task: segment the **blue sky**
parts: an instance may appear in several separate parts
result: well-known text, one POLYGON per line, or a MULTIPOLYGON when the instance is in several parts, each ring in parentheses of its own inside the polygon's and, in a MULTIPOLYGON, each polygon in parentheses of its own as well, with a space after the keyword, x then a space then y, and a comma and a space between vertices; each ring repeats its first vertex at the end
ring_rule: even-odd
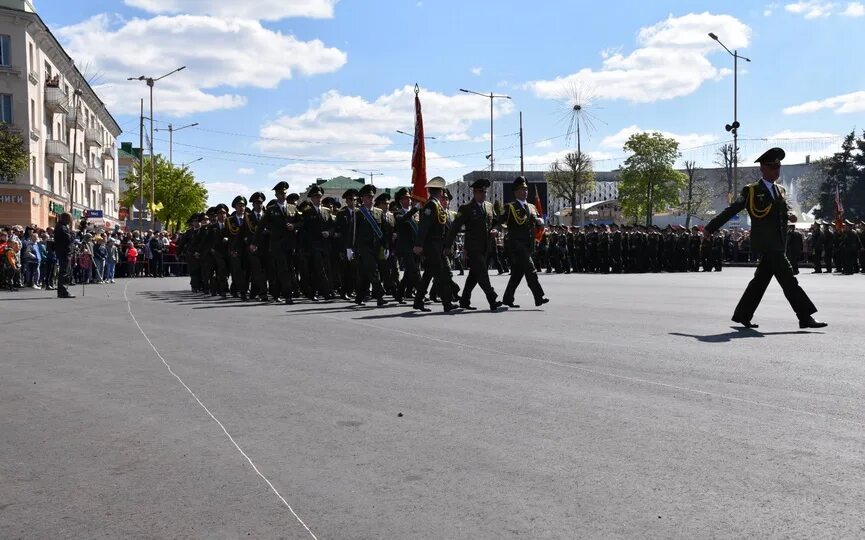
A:
MULTIPOLYGON (((582 149, 594 156, 596 170, 612 170, 621 163, 623 142, 636 130, 659 130, 679 139, 684 158, 711 167, 717 147, 729 139, 723 124, 732 121, 732 58, 705 34, 710 31, 754 62, 739 64, 740 147, 750 161, 768 146, 784 146, 792 163, 832 152, 845 132, 862 127, 865 110, 865 72, 850 61, 865 27, 865 5, 859 2, 641 2, 378 0, 165 0, 83 1, 37 0, 36 9, 86 73, 125 131, 120 140, 138 141, 138 100, 146 95, 146 85, 124 79, 142 74, 157 76, 185 64, 187 69, 156 84, 154 115, 160 128, 198 122, 200 126, 175 133, 174 158, 179 163, 205 157, 190 167, 211 191, 211 204, 270 187, 283 178, 299 191, 319 177, 356 174, 351 169, 381 173, 373 178, 378 186, 409 183, 411 139, 394 131, 413 131, 413 84, 419 82, 428 136, 428 172, 454 181, 470 170, 489 168, 489 99, 459 93, 460 88, 511 95, 512 101, 496 100, 495 123, 496 170, 519 169, 518 112, 524 113, 526 169, 546 169, 553 159, 576 146, 568 131, 567 111, 576 95, 592 116, 582 131, 582 149)), ((168 153, 167 132, 156 133, 156 152, 168 153)))

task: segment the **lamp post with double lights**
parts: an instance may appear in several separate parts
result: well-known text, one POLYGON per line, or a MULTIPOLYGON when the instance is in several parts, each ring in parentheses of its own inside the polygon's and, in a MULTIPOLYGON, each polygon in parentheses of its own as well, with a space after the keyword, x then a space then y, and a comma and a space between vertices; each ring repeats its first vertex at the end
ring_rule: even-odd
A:
POLYGON ((154 83, 180 71, 184 70, 187 66, 182 66, 157 78, 149 77, 142 75, 138 77, 130 77, 126 80, 132 81, 133 80, 145 81, 149 88, 150 98, 150 121, 151 167, 151 196, 152 222, 155 222, 155 213, 152 212, 155 207, 155 158, 153 148, 154 144, 153 107, 153 93, 154 83))
POLYGON ((370 178, 370 184, 374 184, 373 180, 374 176, 378 175, 381 176, 384 174, 380 172, 367 172, 355 169, 351 169, 351 171, 366 176, 368 175, 370 178))
POLYGON ((174 128, 172 124, 169 123, 167 129, 161 129, 157 128, 155 131, 169 131, 169 161, 173 166, 173 133, 187 128, 198 126, 200 124, 196 123, 185 125, 178 128, 174 128))
POLYGON ((733 105, 734 111, 734 119, 732 124, 725 124, 726 131, 731 132, 733 136, 733 147, 732 151, 733 171, 733 191, 730 195, 730 197, 734 196, 738 191, 738 130, 740 126, 737 117, 737 97, 738 87, 737 83, 738 67, 738 61, 740 58, 748 62, 752 62, 749 58, 739 55, 737 50, 732 51, 722 43, 716 34, 711 32, 707 35, 712 39, 720 44, 734 59, 734 101, 733 105))
POLYGON ((493 126, 493 109, 494 99, 498 98, 511 100, 512 98, 506 95, 498 95, 491 92, 487 94, 460 88, 459 90, 464 93, 475 94, 490 99, 490 157, 489 155, 491 177, 493 176, 494 166, 493 126))

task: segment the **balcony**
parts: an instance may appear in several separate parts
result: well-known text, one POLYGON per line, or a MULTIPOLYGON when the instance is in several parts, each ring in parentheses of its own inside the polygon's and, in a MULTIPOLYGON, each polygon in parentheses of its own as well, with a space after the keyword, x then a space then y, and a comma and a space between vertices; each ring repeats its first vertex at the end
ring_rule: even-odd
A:
POLYGON ((59 87, 45 87, 45 105, 48 110, 53 113, 60 113, 65 114, 69 112, 69 102, 68 97, 59 87))
POLYGON ((102 153, 103 159, 107 159, 114 160, 115 153, 116 149, 116 144, 111 144, 109 145, 104 145, 102 149, 102 153))
POLYGON ((87 167, 86 162, 84 157, 77 153, 74 157, 74 173, 85 173, 87 167))
POLYGON ((106 179, 102 186, 103 193, 116 193, 115 184, 114 182, 106 179))
POLYGON ((77 129, 84 130, 86 126, 84 117, 83 113, 79 110, 77 114, 73 109, 67 113, 66 118, 67 125, 69 129, 77 129))
POLYGON ((88 147, 91 146, 103 146, 102 139, 102 135, 99 129, 93 128, 87 128, 85 131, 85 143, 88 147))
POLYGON ((102 170, 98 168, 94 167, 87 167, 85 176, 86 184, 89 185, 102 185, 104 181, 102 170))
POLYGON ((46 159, 49 163, 58 164, 67 164, 71 162, 71 154, 67 145, 64 141, 58 140, 46 140, 46 159))

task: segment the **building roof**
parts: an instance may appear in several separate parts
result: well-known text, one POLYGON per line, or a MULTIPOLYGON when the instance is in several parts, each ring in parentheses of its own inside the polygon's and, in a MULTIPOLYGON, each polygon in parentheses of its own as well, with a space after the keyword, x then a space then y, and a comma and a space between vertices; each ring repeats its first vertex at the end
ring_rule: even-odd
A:
POLYGON ((4 1, 0 6, 0 12, 12 12, 19 16, 30 18, 36 22, 39 28, 45 32, 52 43, 62 55, 68 63, 66 67, 70 68, 74 72, 78 79, 77 84, 83 83, 83 91, 95 100, 101 106, 101 110, 95 107, 91 107, 97 115, 103 112, 112 125, 106 125, 115 137, 123 132, 116 120, 79 70, 74 61, 68 54, 36 11, 31 11, 33 8, 31 2, 11 2, 16 7, 8 7, 10 2, 4 1))

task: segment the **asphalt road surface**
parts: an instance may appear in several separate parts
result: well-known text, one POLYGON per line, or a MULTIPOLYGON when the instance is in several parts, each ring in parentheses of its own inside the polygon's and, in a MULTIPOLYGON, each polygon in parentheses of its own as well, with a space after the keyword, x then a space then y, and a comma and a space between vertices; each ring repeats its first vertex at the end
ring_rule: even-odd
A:
MULTIPOLYGON (((355 309, 343 303, 264 305, 191 296, 183 279, 138 279, 74 290, 77 300, 59 301, 42 291, 0 292, 0 538, 404 538, 865 537, 865 335, 862 324, 865 276, 803 275, 800 280, 830 326, 820 331, 801 331, 776 282, 771 285, 755 317, 760 331, 737 329, 728 319, 753 269, 726 269, 721 274, 599 275, 541 276, 551 303, 537 310, 522 284, 514 311, 415 314, 404 306, 355 309)), ((506 276, 492 278, 494 286, 503 293, 506 276)))

